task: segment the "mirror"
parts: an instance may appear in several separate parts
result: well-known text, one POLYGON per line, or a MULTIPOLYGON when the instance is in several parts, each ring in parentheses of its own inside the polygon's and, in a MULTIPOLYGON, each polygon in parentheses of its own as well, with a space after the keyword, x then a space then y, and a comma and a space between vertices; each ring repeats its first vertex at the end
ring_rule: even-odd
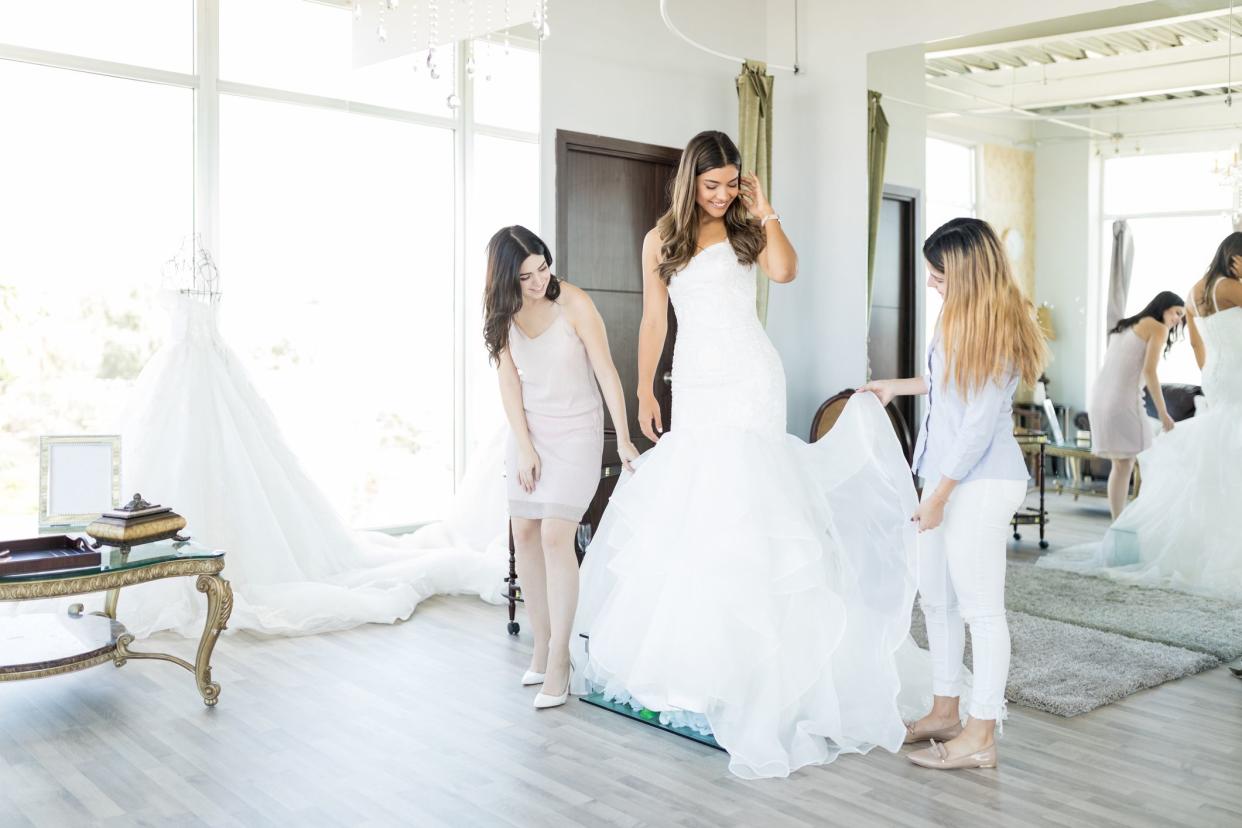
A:
MULTIPOLYGON (((988 221, 1001 239, 1015 276, 1032 300, 1052 355, 1039 384, 1020 388, 1013 404, 1014 427, 1032 470, 1030 492, 1014 526, 1006 593, 1008 611, 1094 630, 1105 648, 1121 645, 1106 636, 1160 642, 1227 661, 1242 655, 1242 641, 1226 647, 1212 640, 1213 600, 1242 608, 1242 552, 1225 520, 1242 493, 1241 477, 1221 471, 1220 445, 1237 445, 1240 426, 1212 412, 1213 392, 1223 403, 1242 402, 1241 380, 1207 382, 1181 315, 1186 305, 1202 298, 1202 283, 1221 245, 1242 222, 1242 136, 1226 80, 1239 23, 1222 4, 1154 2, 874 53, 868 59, 868 84, 883 113, 869 122, 873 148, 877 121, 882 122, 883 189, 876 242, 870 353, 872 369, 913 361, 922 374, 941 306, 918 253, 925 238, 950 218, 969 215, 988 221), (1104 598, 1118 583, 1145 590, 1154 607, 1145 621, 1123 592, 1104 598), (1160 402, 1143 390, 1148 343, 1154 347, 1160 402), (877 330, 875 320, 891 319, 904 337, 877 330), (913 297, 907 313, 891 312, 902 295, 913 297)), ((1196 334, 1209 330, 1206 365, 1218 349, 1242 342, 1242 315, 1226 314, 1199 317, 1196 334)), ((911 423, 922 427, 925 399, 911 423)))

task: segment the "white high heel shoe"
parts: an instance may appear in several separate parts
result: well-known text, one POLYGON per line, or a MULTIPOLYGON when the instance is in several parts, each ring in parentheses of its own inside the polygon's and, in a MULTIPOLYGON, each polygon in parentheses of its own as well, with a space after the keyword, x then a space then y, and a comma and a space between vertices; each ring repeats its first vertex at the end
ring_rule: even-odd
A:
POLYGON ((533 704, 534 708, 539 709, 545 709, 564 705, 568 702, 570 684, 572 683, 573 666, 571 665, 564 692, 558 696, 548 695, 541 690, 535 697, 533 704))
POLYGON ((528 669, 523 675, 521 681, 522 686, 530 686, 542 684, 544 680, 545 674, 541 672, 535 672, 528 669))

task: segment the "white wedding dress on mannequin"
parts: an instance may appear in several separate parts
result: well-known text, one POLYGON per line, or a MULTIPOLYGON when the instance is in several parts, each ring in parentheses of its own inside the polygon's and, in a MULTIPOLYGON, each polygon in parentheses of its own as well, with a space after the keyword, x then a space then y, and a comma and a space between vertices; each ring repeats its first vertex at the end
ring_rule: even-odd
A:
POLYGON ((828 763, 842 753, 900 749, 905 735, 904 718, 917 719, 931 706, 931 659, 908 637, 914 590, 916 492, 890 422, 874 394, 855 395, 829 434, 811 446, 786 433, 786 388, 781 360, 755 315, 755 267, 741 265, 727 241, 704 249, 672 280, 668 291, 679 320, 673 367, 672 427, 619 483, 584 560, 574 636, 574 693, 600 691, 610 699, 660 712, 663 722, 711 733, 730 754, 730 770, 746 778, 785 776, 803 765, 828 763))
MULTIPOLYGON (((500 602, 507 562, 501 442, 499 433, 464 480, 450 519, 408 537, 349 530, 285 443, 276 419, 217 330, 217 302, 172 291, 166 294, 172 322, 172 337, 147 365, 135 385, 122 422, 124 492, 140 492, 147 500, 171 506, 188 519, 187 533, 199 544, 227 551, 223 575, 234 586, 235 602, 229 628, 283 635, 307 634, 407 619, 421 601, 432 594, 474 594, 494 603, 500 602)), ((126 589, 120 599, 119 617, 138 636, 166 629, 198 635, 206 604, 187 578, 126 589)))

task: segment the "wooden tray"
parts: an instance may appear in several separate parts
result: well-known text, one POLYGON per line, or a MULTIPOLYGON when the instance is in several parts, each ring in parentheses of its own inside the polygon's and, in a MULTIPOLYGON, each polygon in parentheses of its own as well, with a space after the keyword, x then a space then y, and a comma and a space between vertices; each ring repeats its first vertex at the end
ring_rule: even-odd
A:
POLYGON ((0 558, 0 577, 100 566, 101 560, 100 552, 90 549, 87 539, 61 535, 8 541, 0 540, 0 550, 9 550, 9 554, 0 558))

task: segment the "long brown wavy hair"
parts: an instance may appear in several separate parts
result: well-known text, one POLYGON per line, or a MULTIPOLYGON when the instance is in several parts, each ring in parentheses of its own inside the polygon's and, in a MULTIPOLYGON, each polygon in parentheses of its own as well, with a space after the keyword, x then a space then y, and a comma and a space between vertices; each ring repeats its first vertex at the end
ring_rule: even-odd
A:
POLYGON ((1034 306, 1014 277, 1008 259, 996 234, 987 222, 973 218, 954 218, 939 228, 925 242, 922 253, 931 267, 945 276, 945 296, 939 324, 945 350, 947 375, 959 390, 968 393, 995 379, 1002 379, 1014 371, 1028 385, 1035 385, 1048 358, 1047 342, 1036 320, 1034 306))
MULTIPOLYGON (((693 137, 684 150, 672 186, 670 207, 657 221, 657 231, 662 243, 661 252, 662 260, 658 267, 661 279, 667 285, 676 273, 687 266, 698 250, 698 236, 700 224, 700 209, 697 203, 697 177, 712 170, 732 165, 742 174, 740 151, 727 134, 716 131, 704 131, 693 137)), ((759 226, 747 213, 743 200, 738 196, 725 212, 724 220, 728 239, 739 262, 744 265, 752 264, 766 245, 766 238, 759 226)))
POLYGON ((1196 302, 1198 316, 1207 316, 1216 311, 1213 302, 1213 292, 1220 279, 1231 279, 1238 281, 1239 277, 1232 272, 1232 260, 1234 256, 1242 256, 1242 232, 1232 232, 1220 243, 1205 274, 1205 281, 1202 295, 1196 302))
MULTIPOLYGON (((514 316, 522 307, 523 301, 520 274, 522 263, 532 255, 542 255, 550 268, 553 260, 550 250, 544 241, 526 227, 515 225, 499 229, 489 241, 486 281, 484 292, 484 320, 483 333, 490 360, 497 365, 502 352, 508 347, 510 326, 514 316)), ((560 284, 554 275, 550 277, 545 296, 554 302, 560 295, 560 284)))

